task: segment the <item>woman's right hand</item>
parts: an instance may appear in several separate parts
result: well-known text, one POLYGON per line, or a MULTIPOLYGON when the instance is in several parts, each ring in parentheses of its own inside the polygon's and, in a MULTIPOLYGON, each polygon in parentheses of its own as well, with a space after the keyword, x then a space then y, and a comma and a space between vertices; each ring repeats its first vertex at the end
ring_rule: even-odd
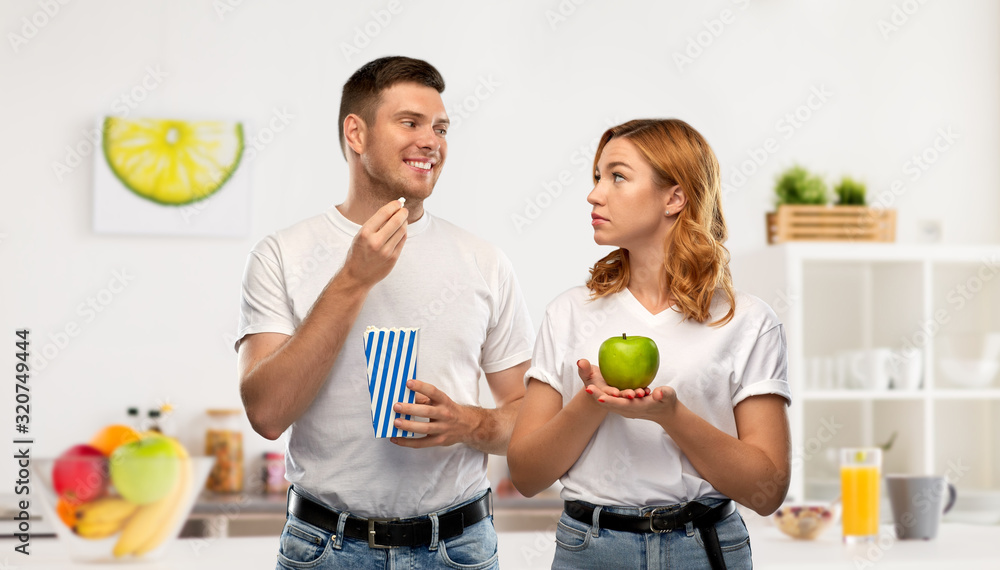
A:
POLYGON ((608 397, 619 397, 628 399, 641 398, 650 394, 652 390, 645 388, 620 390, 617 388, 607 385, 600 373, 599 367, 593 366, 587 359, 581 359, 577 361, 578 373, 588 394, 591 394, 596 401, 603 402, 603 398, 608 397))

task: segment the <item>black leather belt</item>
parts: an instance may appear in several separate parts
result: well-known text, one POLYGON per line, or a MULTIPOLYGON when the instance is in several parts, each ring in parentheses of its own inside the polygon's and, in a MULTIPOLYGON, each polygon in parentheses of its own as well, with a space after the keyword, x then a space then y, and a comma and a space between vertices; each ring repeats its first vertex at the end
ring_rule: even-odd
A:
MULTIPOLYGON (((430 544, 432 535, 432 522, 426 517, 404 519, 394 518, 361 518, 352 515, 348 517, 344 529, 344 536, 368 542, 370 548, 390 548, 404 546, 417 546, 430 544)), ((465 528, 482 520, 492 514, 491 491, 487 492, 482 498, 447 512, 438 515, 439 524, 438 539, 445 540, 462 534, 465 528)), ((289 491, 287 508, 289 513, 308 523, 336 534, 340 514, 297 493, 294 488, 289 491)))
MULTIPOLYGON (((638 533, 646 533, 653 532, 660 533, 684 528, 688 523, 692 523, 700 531, 711 566, 715 570, 725 570, 725 564, 715 527, 716 523, 732 514, 737 509, 732 499, 714 507, 708 507, 696 502, 690 502, 683 507, 666 512, 664 508, 657 508, 644 516, 624 515, 601 510, 598 520, 600 527, 611 530, 638 533)), ((564 506, 565 513, 575 520, 592 525, 595 507, 576 501, 565 501, 564 506)))

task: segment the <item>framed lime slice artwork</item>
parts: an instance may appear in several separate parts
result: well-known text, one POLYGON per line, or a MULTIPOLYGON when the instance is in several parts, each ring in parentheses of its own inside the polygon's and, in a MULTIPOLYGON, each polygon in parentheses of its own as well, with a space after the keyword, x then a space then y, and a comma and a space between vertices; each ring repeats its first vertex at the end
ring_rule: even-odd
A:
POLYGON ((103 154, 111 171, 124 187, 141 197, 159 204, 169 206, 182 206, 203 200, 219 192, 227 183, 239 166, 244 150, 244 131, 241 123, 222 121, 191 121, 167 119, 132 119, 106 117, 103 126, 103 154))

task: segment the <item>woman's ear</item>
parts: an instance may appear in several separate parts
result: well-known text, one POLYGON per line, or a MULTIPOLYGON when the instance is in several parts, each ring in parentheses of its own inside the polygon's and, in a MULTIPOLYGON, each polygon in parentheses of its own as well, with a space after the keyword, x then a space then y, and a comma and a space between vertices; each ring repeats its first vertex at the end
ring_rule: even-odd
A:
POLYGON ((667 193, 665 199, 665 215, 672 216, 679 214, 686 204, 686 195, 679 184, 667 189, 667 193))
POLYGON ((357 154, 360 155, 363 153, 367 139, 367 126, 361 118, 355 114, 348 114, 344 121, 344 135, 347 146, 357 154))

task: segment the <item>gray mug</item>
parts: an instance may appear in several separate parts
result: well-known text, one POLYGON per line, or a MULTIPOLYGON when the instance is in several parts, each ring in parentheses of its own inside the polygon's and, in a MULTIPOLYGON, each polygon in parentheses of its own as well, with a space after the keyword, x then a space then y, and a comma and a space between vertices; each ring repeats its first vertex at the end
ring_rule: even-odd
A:
POLYGON ((936 536, 941 516, 952 508, 956 499, 956 488, 941 476, 885 475, 886 483, 893 514, 896 536, 901 539, 931 539, 936 536))

